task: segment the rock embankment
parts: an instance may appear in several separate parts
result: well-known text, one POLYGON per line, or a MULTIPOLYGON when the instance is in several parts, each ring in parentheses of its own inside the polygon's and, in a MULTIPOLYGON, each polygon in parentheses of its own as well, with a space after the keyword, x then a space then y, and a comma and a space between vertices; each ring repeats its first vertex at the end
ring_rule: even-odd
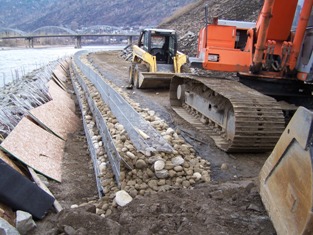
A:
POLYGON ((194 148, 183 140, 175 130, 168 126, 166 122, 159 117, 153 110, 146 109, 142 109, 139 104, 128 98, 126 94, 121 88, 117 88, 114 84, 110 83, 113 88, 122 95, 141 116, 153 126, 174 149, 173 153, 159 152, 148 152, 142 153, 137 151, 130 139, 123 125, 117 121, 116 117, 112 113, 108 105, 104 103, 95 87, 92 85, 84 75, 80 74, 88 88, 90 95, 96 104, 102 115, 109 130, 117 150, 119 154, 122 158, 120 172, 120 187, 116 184, 111 166, 100 135, 95 120, 92 115, 83 94, 78 94, 82 100, 85 108, 82 112, 87 122, 87 126, 92 137, 94 147, 96 149, 101 181, 103 186, 104 196, 102 200, 97 204, 97 214, 104 216, 111 214, 118 205, 124 205, 125 202, 121 202, 120 197, 128 202, 130 198, 134 198, 138 196, 145 196, 152 193, 169 191, 181 188, 192 188, 198 183, 210 182, 210 163, 196 155, 194 148))

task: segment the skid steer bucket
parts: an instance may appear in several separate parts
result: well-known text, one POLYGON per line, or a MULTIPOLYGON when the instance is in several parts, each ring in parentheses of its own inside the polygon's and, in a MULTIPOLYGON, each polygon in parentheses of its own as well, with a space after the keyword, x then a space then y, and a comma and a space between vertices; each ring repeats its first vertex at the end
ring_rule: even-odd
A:
POLYGON ((139 88, 166 88, 168 89, 170 85, 171 80, 174 75, 173 73, 163 73, 159 72, 155 73, 146 72, 142 72, 140 73, 139 74, 139 80, 138 82, 139 88))
POLYGON ((260 193, 262 200, 269 215, 278 234, 313 234, 313 215, 312 211, 313 197, 312 189, 313 183, 313 174, 312 170, 313 164, 313 149, 312 145, 313 137, 313 113, 303 107, 299 107, 278 141, 273 151, 262 168, 260 174, 260 193))

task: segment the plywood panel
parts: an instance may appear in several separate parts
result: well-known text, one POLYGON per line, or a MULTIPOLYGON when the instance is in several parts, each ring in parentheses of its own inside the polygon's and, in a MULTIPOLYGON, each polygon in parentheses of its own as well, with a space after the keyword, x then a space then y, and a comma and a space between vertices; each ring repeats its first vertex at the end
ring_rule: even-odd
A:
POLYGON ((69 57, 64 60, 65 61, 60 62, 60 64, 64 71, 67 72, 69 71, 69 66, 71 62, 71 58, 69 57))
POLYGON ((51 79, 48 83, 49 88, 49 92, 53 100, 56 102, 57 106, 62 107, 66 107, 75 112, 75 104, 68 93, 63 90, 52 80, 51 79))
POLYGON ((8 222, 13 226, 15 226, 15 216, 16 218, 15 214, 11 208, 10 208, 6 205, 2 203, 0 203, 0 218, 2 218, 6 220, 8 222))
POLYGON ((18 159, 27 165, 46 176, 55 180, 61 182, 61 173, 62 175, 61 166, 62 162, 64 145, 65 143, 54 135, 46 131, 32 122, 26 118, 23 118, 19 123, 13 130, 6 138, 1 145, 5 150, 9 152, 18 159))
POLYGON ((60 81, 65 82, 66 82, 67 78, 65 73, 61 66, 57 66, 56 69, 53 70, 53 73, 60 81))
POLYGON ((1 159, 14 169, 21 174, 24 175, 23 173, 15 164, 5 153, 0 150, 0 159, 1 159))
POLYGON ((34 109, 30 110, 30 112, 36 119, 34 120, 38 120, 50 129, 59 136, 65 140, 66 139, 68 134, 71 133, 75 132, 75 131, 78 127, 80 121, 79 119, 69 108, 65 107, 60 107, 56 101, 53 100, 49 102, 34 109))
POLYGON ((60 80, 59 79, 59 78, 54 75, 56 74, 52 74, 52 77, 53 81, 65 91, 66 91, 66 86, 64 82, 60 80))

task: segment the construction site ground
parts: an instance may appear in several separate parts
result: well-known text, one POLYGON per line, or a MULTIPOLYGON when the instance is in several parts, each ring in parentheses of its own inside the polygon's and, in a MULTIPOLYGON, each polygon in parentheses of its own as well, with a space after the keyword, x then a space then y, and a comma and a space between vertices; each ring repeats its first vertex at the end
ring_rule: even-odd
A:
MULTIPOLYGON (((227 154, 217 148, 212 140, 192 127, 173 112, 169 104, 168 91, 155 89, 151 90, 126 89, 128 82, 128 68, 130 63, 120 57, 120 52, 103 52, 89 55, 89 60, 104 77, 125 90, 134 101, 140 103, 141 107, 153 110, 161 117, 189 143, 194 146, 198 155, 211 162, 211 182, 196 185, 194 189, 181 189, 168 192, 161 192, 144 196, 137 196, 131 203, 124 207, 117 207, 110 215, 103 217, 96 214, 96 204, 102 202, 98 197, 92 163, 87 148, 82 123, 79 129, 67 139, 62 174, 63 180, 61 184, 50 181, 49 188, 65 209, 58 214, 52 211, 41 221, 37 221, 37 228, 29 234, 233 234, 275 234, 275 231, 260 198, 258 191, 258 175, 263 164, 270 153, 254 154, 227 154), (85 205, 77 208, 72 205, 85 205)), ((76 114, 81 115, 78 104, 76 114)), ((69 81, 69 90, 71 86, 69 81)))

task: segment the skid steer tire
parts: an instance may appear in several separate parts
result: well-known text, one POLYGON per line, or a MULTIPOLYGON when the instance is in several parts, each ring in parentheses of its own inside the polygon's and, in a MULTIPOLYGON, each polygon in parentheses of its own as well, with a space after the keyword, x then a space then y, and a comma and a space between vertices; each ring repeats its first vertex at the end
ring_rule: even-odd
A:
POLYGON ((129 81, 128 79, 129 85, 134 85, 134 69, 135 65, 133 62, 129 67, 129 81))

